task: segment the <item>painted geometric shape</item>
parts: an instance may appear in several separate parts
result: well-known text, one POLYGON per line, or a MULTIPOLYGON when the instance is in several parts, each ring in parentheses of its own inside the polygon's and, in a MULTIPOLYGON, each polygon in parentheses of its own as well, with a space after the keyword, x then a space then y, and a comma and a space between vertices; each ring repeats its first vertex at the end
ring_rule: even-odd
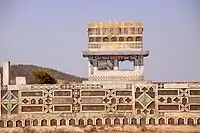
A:
POLYGON ((138 99, 139 102, 145 107, 150 104, 151 100, 152 101, 150 97, 151 96, 149 96, 145 93, 143 93, 138 99))

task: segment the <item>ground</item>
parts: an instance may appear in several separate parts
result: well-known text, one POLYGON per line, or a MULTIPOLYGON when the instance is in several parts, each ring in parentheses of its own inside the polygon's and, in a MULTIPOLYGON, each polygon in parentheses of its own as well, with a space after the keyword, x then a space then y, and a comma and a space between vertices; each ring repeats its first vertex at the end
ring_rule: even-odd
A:
POLYGON ((118 126, 100 126, 102 127, 96 126, 77 127, 69 126, 51 127, 35 127, 17 128, 0 128, 1 133, 200 133, 200 126, 190 126, 184 125, 180 126, 162 125, 156 125, 140 126, 124 125, 126 126, 120 125, 118 126))

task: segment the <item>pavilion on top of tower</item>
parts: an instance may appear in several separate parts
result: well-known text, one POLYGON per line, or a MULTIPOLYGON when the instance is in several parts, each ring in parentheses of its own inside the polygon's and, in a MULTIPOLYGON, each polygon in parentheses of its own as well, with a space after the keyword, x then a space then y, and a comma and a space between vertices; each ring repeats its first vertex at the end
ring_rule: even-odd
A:
POLYGON ((83 57, 87 57, 89 60, 89 80, 95 80, 102 81, 107 80, 105 81, 118 80, 122 81, 125 80, 144 80, 143 69, 144 65, 143 58, 149 56, 149 51, 143 50, 143 31, 142 22, 132 21, 134 22, 113 22, 90 22, 88 25, 88 49, 85 51, 83 51, 83 57), (120 67, 123 62, 131 62, 132 67, 128 69, 124 69, 120 67))

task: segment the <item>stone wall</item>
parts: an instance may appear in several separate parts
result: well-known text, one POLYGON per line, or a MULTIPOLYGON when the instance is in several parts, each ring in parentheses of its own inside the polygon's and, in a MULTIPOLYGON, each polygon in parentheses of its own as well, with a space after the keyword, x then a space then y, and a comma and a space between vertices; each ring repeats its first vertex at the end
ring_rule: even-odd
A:
POLYGON ((162 82, 156 83, 148 82, 144 83, 140 82, 132 84, 134 82, 118 83, 107 82, 100 84, 87 84, 71 85, 67 84, 43 85, 14 85, 2 86, 0 94, 1 98, 0 117, 0 127, 27 126, 44 126, 67 125, 100 125, 105 124, 105 125, 128 124, 186 124, 193 125, 200 124, 200 83, 160 83, 162 82))

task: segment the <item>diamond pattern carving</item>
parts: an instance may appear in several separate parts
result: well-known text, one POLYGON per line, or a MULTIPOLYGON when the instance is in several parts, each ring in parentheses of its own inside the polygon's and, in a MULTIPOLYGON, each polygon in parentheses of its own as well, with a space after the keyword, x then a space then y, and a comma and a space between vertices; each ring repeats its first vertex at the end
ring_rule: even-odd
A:
POLYGON ((149 96, 145 93, 143 93, 138 99, 139 102, 145 107, 151 103, 152 99, 149 97, 151 96, 149 96))
POLYGON ((177 96, 174 100, 177 104, 180 100, 177 96))
POLYGON ((127 97, 125 101, 128 103, 129 103, 133 100, 132 99, 128 97, 128 99, 127 97))
POLYGON ((4 107, 5 108, 9 111, 11 111, 16 107, 18 103, 18 99, 9 91, 3 98, 2 103, 4 107))
POLYGON ((162 97, 158 99, 158 100, 162 103, 166 100, 162 97))

